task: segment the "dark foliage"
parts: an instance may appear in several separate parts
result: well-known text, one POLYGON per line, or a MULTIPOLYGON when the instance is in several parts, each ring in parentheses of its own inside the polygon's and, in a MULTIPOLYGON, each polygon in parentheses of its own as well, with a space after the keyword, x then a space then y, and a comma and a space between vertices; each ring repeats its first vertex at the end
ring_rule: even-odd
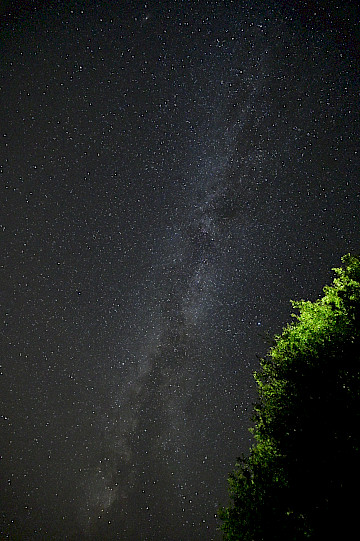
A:
POLYGON ((302 301, 292 303, 299 313, 295 315, 296 321, 285 328, 261 363, 261 370, 254 375, 258 385, 259 401, 255 408, 253 432, 256 442, 247 458, 240 459, 229 479, 231 505, 219 511, 225 540, 235 541, 326 539, 352 538, 357 530, 358 476, 360 421, 360 257, 345 255, 342 268, 335 269, 336 275, 332 285, 324 288, 324 296, 316 302, 302 301))

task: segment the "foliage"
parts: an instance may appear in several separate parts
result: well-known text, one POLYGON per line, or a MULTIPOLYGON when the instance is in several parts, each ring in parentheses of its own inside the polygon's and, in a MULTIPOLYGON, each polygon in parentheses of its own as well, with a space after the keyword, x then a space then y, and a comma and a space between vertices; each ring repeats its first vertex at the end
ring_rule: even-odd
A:
POLYGON ((253 433, 256 441, 247 458, 240 458, 229 480, 230 506, 219 511, 224 540, 235 541, 326 539, 345 538, 345 534, 356 530, 356 516, 358 480, 360 401, 360 258, 348 254, 342 258, 343 266, 334 270, 336 275, 332 285, 324 287, 324 296, 315 302, 303 301, 292 303, 298 314, 293 316, 296 320, 285 328, 261 363, 261 369, 254 375, 258 386, 259 400, 255 408, 253 433))

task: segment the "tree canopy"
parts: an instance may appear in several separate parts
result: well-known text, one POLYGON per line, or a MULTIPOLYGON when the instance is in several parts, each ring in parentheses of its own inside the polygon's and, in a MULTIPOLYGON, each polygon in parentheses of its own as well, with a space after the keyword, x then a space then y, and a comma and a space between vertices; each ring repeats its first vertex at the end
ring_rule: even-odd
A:
POLYGON ((320 539, 352 538, 357 528, 360 413, 360 258, 349 254, 342 258, 342 267, 334 269, 336 276, 332 284, 324 288, 324 296, 315 302, 303 301, 292 303, 297 312, 295 319, 274 340, 274 344, 261 362, 260 370, 255 373, 259 398, 255 408, 253 433, 256 440, 248 456, 240 458, 229 478, 230 505, 219 511, 224 539, 231 541, 254 541, 320 539))

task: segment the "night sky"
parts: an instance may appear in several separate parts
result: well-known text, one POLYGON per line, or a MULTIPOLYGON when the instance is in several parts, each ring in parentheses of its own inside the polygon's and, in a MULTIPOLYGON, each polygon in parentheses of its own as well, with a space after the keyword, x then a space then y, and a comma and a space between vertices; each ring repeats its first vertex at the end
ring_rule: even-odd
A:
POLYGON ((227 503, 227 477, 240 453, 247 452, 252 441, 248 430, 255 387, 252 375, 269 346, 268 338, 290 321, 290 299, 317 299, 344 252, 360 252, 358 155, 359 8, 350 2, 226 1, 25 1, 1 3, 0 33, 1 306, 1 539, 204 541, 220 539, 215 516, 218 505, 227 503))

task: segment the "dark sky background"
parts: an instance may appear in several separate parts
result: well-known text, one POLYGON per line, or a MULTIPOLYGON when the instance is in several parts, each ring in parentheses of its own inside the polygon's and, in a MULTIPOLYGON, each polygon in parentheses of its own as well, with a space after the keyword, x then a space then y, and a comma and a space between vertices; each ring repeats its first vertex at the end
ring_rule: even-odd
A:
POLYGON ((221 1, 49 1, 3 2, 0 11, 0 108, 2 369, 1 384, 1 539, 205 541, 219 539, 215 514, 219 504, 227 504, 227 476, 237 457, 252 444, 248 428, 254 393, 253 373, 269 345, 264 337, 278 332, 291 319, 290 299, 316 299, 345 252, 359 252, 358 112, 359 10, 353 2, 221 1))

